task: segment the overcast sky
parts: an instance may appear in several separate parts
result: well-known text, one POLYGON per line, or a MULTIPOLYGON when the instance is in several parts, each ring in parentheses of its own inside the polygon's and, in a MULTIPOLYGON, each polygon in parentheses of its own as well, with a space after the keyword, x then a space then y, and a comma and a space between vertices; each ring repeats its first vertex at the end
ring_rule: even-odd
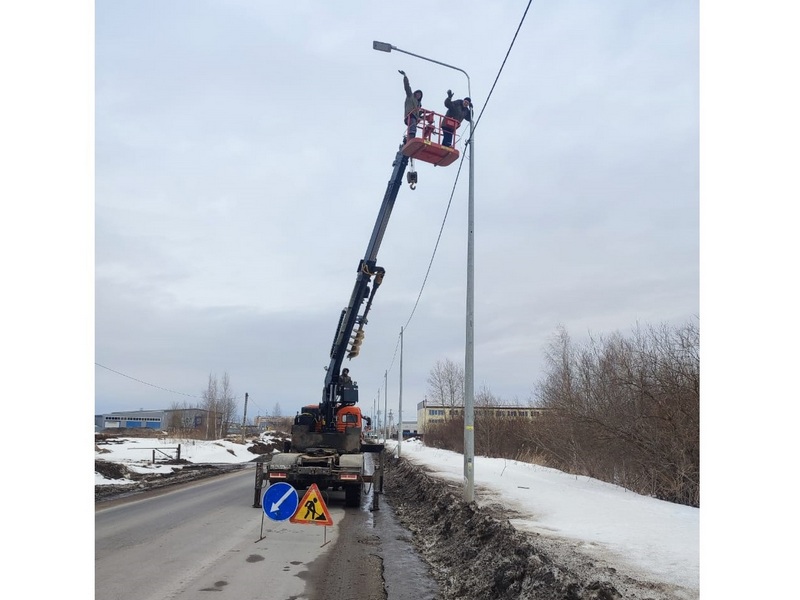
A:
MULTIPOLYGON (((92 431, 92 413, 163 406, 199 396, 210 373, 229 372, 237 394, 266 411, 279 401, 286 413, 319 399, 337 317, 347 301, 380 204, 402 128, 400 68, 438 104, 448 87, 463 96, 464 75, 406 55, 373 52, 373 39, 468 70, 477 111, 481 111, 527 3, 426 3, 422 12, 340 2, 328 13, 320 3, 256 10, 260 3, 26 1, 0 4, 0 179, 4 403, 15 449, 43 424, 63 431, 92 431), (319 121, 306 119, 311 105, 319 121)), ((627 331, 636 320, 680 322, 698 309, 697 192, 697 2, 577 2, 536 0, 532 5, 476 133, 476 379, 504 398, 525 397, 542 372, 542 349, 559 322, 577 339, 589 332, 627 331)), ((796 456, 798 299, 797 295, 800 102, 797 72, 799 7, 783 0, 753 2, 701 2, 701 271, 704 505, 709 515, 728 516, 713 533, 730 549, 741 545, 741 529, 727 526, 760 502, 792 499, 791 457, 796 456), (739 486, 742 472, 759 474, 749 485, 739 486), (740 452, 743 434, 759 451, 740 452)), ((420 169, 420 187, 402 190, 378 260, 388 273, 378 293, 362 354, 351 365, 369 406, 391 364, 390 396, 398 395, 396 342, 420 289, 456 174, 453 167, 420 169)), ((467 177, 461 175, 431 277, 405 337, 404 406, 412 406, 425 392, 427 374, 436 359, 463 360, 467 177)), ((795 513, 778 505, 776 526, 745 528, 769 546, 775 531, 797 531, 795 513)), ((16 546, 25 549, 34 519, 23 519, 16 546)), ((16 507, 34 517, 53 508, 49 495, 45 504, 16 507)), ((12 466, 10 478, 31 476, 30 460, 12 466)), ((73 471, 61 469, 60 489, 75 490, 73 471)), ((42 464, 52 459, 50 445, 37 445, 42 464)), ((88 452, 77 435, 73 453, 88 452)))
MULTIPOLYGON (((399 68, 424 92, 423 105, 443 113, 447 88, 467 96, 467 78, 460 72, 402 53, 373 51, 373 39, 466 70, 479 121, 475 135, 475 382, 505 401, 528 402, 544 368, 544 349, 560 324, 578 341, 644 324, 683 324, 699 316, 699 18, 697 2, 622 0, 597 3, 557 0, 533 2, 512 46, 528 2, 495 2, 429 3, 421 11, 375 2, 101 1, 95 4, 95 362, 95 411, 99 413, 197 402, 209 376, 227 374, 240 401, 249 393, 251 417, 279 406, 285 415, 319 401, 335 327, 349 297, 381 204, 402 133, 403 88, 399 68)), ((360 356, 347 364, 361 389, 361 406, 370 412, 388 380, 388 403, 396 419, 399 390, 399 333, 403 326, 403 414, 408 419, 427 392, 427 376, 438 359, 464 362, 468 178, 467 161, 444 168, 420 163, 417 190, 402 186, 377 260, 388 272, 377 294, 360 356), (425 288, 421 287, 441 228, 441 238, 425 288)))

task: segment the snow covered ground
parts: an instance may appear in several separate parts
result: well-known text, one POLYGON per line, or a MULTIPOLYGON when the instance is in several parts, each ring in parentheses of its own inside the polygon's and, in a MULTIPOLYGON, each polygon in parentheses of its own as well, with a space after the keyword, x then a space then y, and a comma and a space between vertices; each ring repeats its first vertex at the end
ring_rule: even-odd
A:
MULTIPOLYGON (((222 440, 210 441, 179 439, 166 437, 156 438, 127 438, 113 438, 108 443, 100 444, 101 451, 96 453, 95 459, 123 464, 134 473, 169 473, 182 467, 178 465, 163 464, 163 460, 176 456, 176 448, 180 444, 180 458, 194 464, 232 464, 252 461, 257 455, 246 450, 250 443, 243 444, 222 440), (152 463, 154 448, 156 453, 156 458, 162 462, 152 463)), ((136 483, 128 479, 109 479, 95 472, 95 485, 120 485, 136 483)), ((273 440, 268 434, 260 438, 267 443, 273 440)))
MULTIPOLYGON (((671 503, 640 495, 620 487, 587 477, 572 475, 553 469, 511 460, 476 456, 474 470, 475 498, 479 506, 497 504, 507 507, 509 522, 520 530, 579 541, 578 550, 590 557, 604 560, 612 564, 625 564, 633 571, 647 574, 660 581, 699 591, 699 509, 671 503)), ((401 457, 428 468, 433 475, 458 482, 463 482, 464 462, 462 454, 427 447, 415 440, 402 443, 401 457)), ((388 442, 387 446, 395 447, 397 442, 388 442)))
MULTIPOLYGON (((477 456, 475 462, 476 500, 479 506, 499 505, 507 508, 509 521, 518 529, 578 541, 577 549, 589 557, 625 566, 664 582, 699 591, 699 509, 656 500, 592 478, 570 475, 554 469, 516 461, 477 456)), ((97 453, 95 458, 120 463, 137 472, 170 472, 176 465, 150 464, 154 447, 174 456, 176 444, 181 443, 181 457, 192 463, 235 463, 251 461, 256 455, 247 451, 247 445, 224 441, 207 441, 141 438, 121 438, 100 447, 109 452, 97 453)), ((435 476, 458 482, 463 481, 463 455, 427 447, 413 439, 402 444, 401 456, 429 470, 435 476)), ((96 484, 122 484, 128 480, 109 480, 96 473, 96 484)), ((386 447, 396 452, 396 442, 388 441, 386 447)))

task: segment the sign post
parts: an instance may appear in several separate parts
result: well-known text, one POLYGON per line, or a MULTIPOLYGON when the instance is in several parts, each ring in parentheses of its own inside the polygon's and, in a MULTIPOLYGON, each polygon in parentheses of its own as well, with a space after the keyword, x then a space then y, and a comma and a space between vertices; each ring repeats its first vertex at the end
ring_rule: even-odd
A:
POLYGON ((321 525, 325 526, 323 546, 327 544, 327 526, 333 525, 333 521, 320 492, 316 484, 311 484, 302 499, 295 513, 290 519, 291 523, 321 525))
POLYGON ((291 516, 290 522, 300 524, 311 524, 327 526, 333 525, 333 521, 316 484, 312 484, 306 492, 295 513, 291 516))
POLYGON ((265 515, 269 518, 276 521, 282 521, 290 518, 296 512, 298 505, 298 496, 296 491, 290 484, 283 482, 279 482, 269 486, 264 493, 262 503, 262 507, 265 515))
POLYGON ((259 540, 264 539, 263 530, 264 516, 276 521, 283 521, 290 518, 295 512, 298 506, 298 496, 296 491, 290 484, 283 482, 279 482, 268 486, 263 495, 262 502, 262 508, 263 512, 262 516, 261 533, 259 540))

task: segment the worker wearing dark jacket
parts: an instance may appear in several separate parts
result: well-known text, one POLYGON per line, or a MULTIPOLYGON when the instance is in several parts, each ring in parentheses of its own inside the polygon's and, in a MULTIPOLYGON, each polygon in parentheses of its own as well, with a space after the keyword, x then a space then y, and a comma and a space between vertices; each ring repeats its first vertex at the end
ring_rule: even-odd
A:
POLYGON ((456 126, 452 127, 444 118, 442 123, 443 137, 443 145, 448 147, 452 145, 453 134, 460 124, 465 119, 471 123, 471 117, 472 107, 470 97, 465 97, 464 99, 452 100, 453 92, 447 89, 447 97, 443 103, 448 109, 444 116, 456 120, 456 126))
POLYGON ((408 139, 416 136, 417 123, 420 117, 420 110, 423 93, 421 90, 417 90, 412 93, 409 81, 404 71, 399 70, 399 73, 403 75, 403 81, 406 94, 404 109, 404 121, 408 127, 408 139))

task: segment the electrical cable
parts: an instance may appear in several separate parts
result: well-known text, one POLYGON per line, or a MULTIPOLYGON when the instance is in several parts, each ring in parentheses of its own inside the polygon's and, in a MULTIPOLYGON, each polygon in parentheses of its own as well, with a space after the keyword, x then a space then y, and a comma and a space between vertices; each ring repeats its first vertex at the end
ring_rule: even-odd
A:
MULTIPOLYGON (((156 385, 136 378, 121 372, 117 371, 99 363, 93 363, 99 367, 103 368, 114 373, 130 379, 139 383, 172 393, 195 398, 202 399, 202 397, 173 390, 156 385)), ((248 398, 248 403, 258 410, 258 413, 264 412, 266 415, 266 410, 250 398, 248 398)))
MULTIPOLYGON (((419 293, 409 316, 403 329, 403 331, 407 330, 408 326, 412 319, 419 303, 424 289, 427 282, 443 231, 452 203, 455 191, 467 153, 463 153, 454 182, 442 222, 427 270, 422 283, 419 293)), ((533 0, 529 0, 525 10, 500 67, 482 109, 477 118, 470 128, 470 136, 465 145, 472 151, 470 144, 476 128, 489 102, 493 92, 497 84, 529 10, 533 0)), ((396 346, 387 372, 391 371, 396 358, 400 343, 400 336, 398 335, 396 346)))
POLYGON ((95 365, 122 376, 143 384, 172 393, 195 398, 199 398, 198 396, 177 391, 168 389, 154 384, 149 383, 107 367, 101 364, 94 362, 95 365))
POLYGON ((521 20, 513 37, 494 82, 493 83, 489 93, 481 111, 479 114, 474 126, 471 130, 471 136, 474 135, 474 132, 490 99, 512 49, 523 24, 531 4, 533 0, 529 0, 521 20))
MULTIPOLYGON (((426 285, 438 248, 449 213, 464 161, 467 153, 463 153, 458 169, 436 241, 419 293, 403 329, 405 331, 412 320, 426 285)), ((526 17, 533 0, 529 0, 523 15, 496 76, 482 109, 477 118, 470 128, 470 136, 464 145, 469 145, 479 122, 488 104, 526 17)), ((172 390, 138 379, 95 362, 95 365, 132 380, 168 392, 194 398, 200 398, 198 396, 172 390)), ((390 365, 386 372, 391 371, 399 348, 400 338, 398 334, 398 339, 390 365)), ((257 404, 253 402, 256 407, 260 408, 257 404)))

